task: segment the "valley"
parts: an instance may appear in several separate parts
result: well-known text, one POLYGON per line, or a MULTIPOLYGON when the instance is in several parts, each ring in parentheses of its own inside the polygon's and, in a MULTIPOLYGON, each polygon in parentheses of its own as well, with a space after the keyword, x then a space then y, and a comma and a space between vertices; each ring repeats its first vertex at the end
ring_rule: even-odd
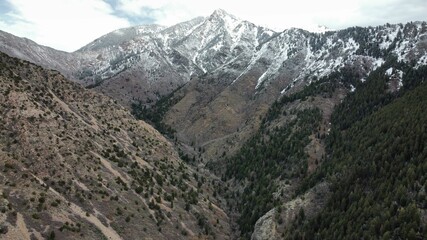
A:
POLYGON ((0 31, 1 70, 0 79, 0 160, 1 197, 0 238, 13 239, 280 239, 421 239, 427 237, 426 154, 426 120, 422 110, 427 108, 425 95, 427 70, 427 22, 414 22, 368 27, 353 27, 341 30, 316 33, 294 28, 277 32, 240 19, 220 9, 206 17, 200 17, 168 27, 157 25, 144 25, 112 31, 72 53, 62 52, 0 31))

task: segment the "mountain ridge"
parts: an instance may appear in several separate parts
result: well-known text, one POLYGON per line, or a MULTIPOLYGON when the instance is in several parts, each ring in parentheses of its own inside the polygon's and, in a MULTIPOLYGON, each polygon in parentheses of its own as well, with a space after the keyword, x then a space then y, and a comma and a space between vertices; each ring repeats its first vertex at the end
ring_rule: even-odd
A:
MULTIPOLYGON (((269 29, 263 28, 246 21, 237 18, 223 10, 217 10, 207 17, 200 17, 168 27, 163 27, 156 25, 144 25, 121 29, 112 32, 102 36, 73 53, 58 52, 58 57, 55 53, 43 54, 46 58, 29 56, 25 59, 60 71, 68 77, 87 86, 96 87, 108 83, 102 87, 101 91, 117 99, 123 104, 129 106, 132 101, 154 102, 186 83, 194 76, 200 76, 204 74, 215 74, 215 72, 232 72, 236 71, 242 73, 255 64, 256 59, 246 60, 255 56, 266 60, 272 67, 263 73, 256 86, 261 86, 265 79, 276 78, 280 71, 280 67, 293 51, 299 50, 285 44, 290 41, 292 33, 305 32, 305 30, 289 29, 277 33, 269 29), (270 57, 262 55, 263 48, 267 43, 272 50, 270 57), (131 85, 122 92, 118 86, 126 86, 125 79, 131 80, 131 85), (139 89, 147 88, 147 91, 132 91, 132 88, 139 89), (137 29, 148 29, 141 32, 137 29), (59 61, 62 57, 67 61, 59 61), (170 74, 171 78, 165 77, 170 74)), ((323 42, 325 37, 352 29, 360 29, 356 27, 337 31, 329 31, 321 34, 309 33, 307 41, 323 42)), ((404 28, 402 24, 386 24, 375 28, 367 27, 371 34, 386 28, 394 28, 398 25, 401 32, 404 28)), ((313 47, 308 48, 308 44, 300 42, 298 46, 309 49, 305 57, 316 57, 315 61, 322 60, 317 56, 309 56, 315 52, 313 47)), ((393 43, 387 39, 379 39, 382 41, 372 40, 374 44, 381 44, 380 49, 393 43)), ((423 31, 425 23, 421 22, 409 23, 418 26, 418 31, 423 31)), ((31 53, 17 54, 8 49, 8 53, 21 58, 31 53)), ((321 66, 307 65, 304 69, 323 68, 329 66, 321 66)), ((9 41, 4 40, 2 46, 10 46, 9 41)), ((36 53, 41 50, 32 47, 32 52, 36 53)), ((328 70, 318 76, 323 76, 332 70, 328 70)), ((311 73, 302 74, 299 78, 303 78, 311 73)), ((340 63, 336 62, 333 68, 338 68, 340 63)), ((234 76, 233 82, 241 76, 234 76)), ((281 89, 292 87, 292 84, 281 89)), ((395 37, 393 32, 389 37, 395 37)), ((361 44, 359 40, 354 43, 361 44)), ((404 48, 410 47, 405 44, 404 48)))

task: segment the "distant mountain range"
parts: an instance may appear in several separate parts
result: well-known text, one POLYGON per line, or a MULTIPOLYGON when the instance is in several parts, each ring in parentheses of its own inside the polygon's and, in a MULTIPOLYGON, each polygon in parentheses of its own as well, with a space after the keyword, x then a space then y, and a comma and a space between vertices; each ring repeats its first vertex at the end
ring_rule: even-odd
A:
POLYGON ((221 76, 220 80, 230 85, 248 76, 256 79, 254 87, 258 90, 263 86, 273 84, 284 77, 293 80, 276 85, 282 92, 287 91, 297 85, 304 85, 314 77, 322 77, 349 65, 365 65, 360 71, 368 72, 381 65, 391 53, 397 55, 399 60, 414 61, 419 65, 427 63, 425 38, 426 22, 420 22, 364 28, 356 27, 338 31, 327 31, 323 30, 319 33, 312 33, 299 29, 289 29, 279 33, 270 30, 240 19, 222 10, 217 10, 209 17, 201 17, 169 27, 154 25, 146 25, 116 30, 97 39, 73 53, 68 53, 41 46, 27 39, 19 38, 0 31, 0 50, 13 56, 27 60, 58 71, 83 85, 97 88, 128 106, 131 101, 155 102, 162 96, 166 95, 196 77, 207 76, 221 76))

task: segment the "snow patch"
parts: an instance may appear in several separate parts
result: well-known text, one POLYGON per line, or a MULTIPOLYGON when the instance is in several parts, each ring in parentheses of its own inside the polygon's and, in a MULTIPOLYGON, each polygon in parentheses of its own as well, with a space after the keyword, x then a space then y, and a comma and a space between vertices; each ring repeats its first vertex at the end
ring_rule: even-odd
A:
POLYGON ((423 65, 427 65, 427 54, 426 54, 422 56, 418 61, 415 68, 417 68, 423 65))
POLYGON ((394 31, 390 32, 382 37, 382 41, 379 45, 380 49, 382 49, 384 50, 389 48, 391 44, 395 39, 396 38, 399 31, 400 31, 400 27, 398 25, 395 30, 394 28, 394 31))
POLYGON ((398 61, 404 61, 407 53, 409 51, 408 48, 409 41, 407 40, 403 40, 399 45, 399 46, 394 52, 398 57, 398 61))
POLYGON ((283 89, 281 92, 282 95, 292 88, 294 86, 294 82, 292 83, 283 89))
POLYGON ((113 32, 116 33, 114 34, 121 36, 123 36, 125 34, 122 29, 120 29, 113 32))
POLYGON ((360 47, 358 43, 352 38, 350 38, 345 44, 345 48, 342 50, 345 52, 349 51, 351 53, 349 54, 354 54, 359 48, 360 47))
POLYGON ((304 30, 306 30, 313 33, 318 33, 323 34, 329 31, 335 31, 325 26, 321 25, 316 25, 318 26, 309 27, 304 30))
POLYGON ((212 47, 212 50, 217 51, 218 51, 224 46, 222 41, 219 42, 212 47))
POLYGON ((288 44, 284 44, 284 46, 280 46, 280 53, 274 60, 266 71, 261 76, 258 80, 255 89, 257 89, 261 86, 263 82, 269 78, 271 76, 278 72, 282 65, 284 61, 286 61, 288 58, 289 45, 288 44))
POLYGON ((398 88, 399 90, 402 86, 403 88, 403 71, 400 70, 396 70, 396 77, 398 77, 398 88))
POLYGON ((185 37, 186 36, 190 35, 193 31, 199 27, 204 24, 204 21, 201 22, 190 29, 185 33, 185 37))
POLYGON ((384 59, 380 58, 376 59, 373 61, 373 70, 374 70, 381 66, 385 63, 384 59))

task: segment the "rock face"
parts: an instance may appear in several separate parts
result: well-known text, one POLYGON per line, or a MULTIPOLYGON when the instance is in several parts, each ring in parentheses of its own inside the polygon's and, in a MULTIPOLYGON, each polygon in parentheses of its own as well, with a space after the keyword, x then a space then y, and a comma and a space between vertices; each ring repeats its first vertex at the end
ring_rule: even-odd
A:
POLYGON ((256 222, 255 228, 253 233, 251 237, 252 240, 272 240, 279 239, 276 228, 277 228, 276 222, 274 218, 277 213, 275 208, 274 208, 268 212, 256 222))
POLYGON ((83 88, 78 84, 69 81, 56 71, 46 70, 30 63, 0 53, 0 111, 2 115, 0 122, 0 210, 0 238, 13 239, 48 238, 53 235, 60 239, 133 239, 137 238, 170 239, 207 238, 215 236, 222 239, 228 239, 231 231, 227 214, 222 210, 223 202, 213 196, 214 190, 222 188, 220 181, 206 173, 201 174, 182 161, 170 143, 159 133, 145 122, 135 120, 127 110, 106 96, 83 88))
POLYGON ((83 58, 78 78, 86 84, 95 84, 102 91, 120 101, 126 105, 135 100, 146 102, 154 101, 188 82, 191 78, 216 71, 225 65, 231 62, 235 64, 246 65, 258 46, 272 36, 274 32, 270 30, 239 19, 221 10, 217 10, 210 16, 206 18, 198 18, 167 28, 156 26, 144 26, 118 30, 102 37, 75 52, 83 58))
POLYGON ((281 239, 281 234, 285 228, 289 227, 289 224, 302 212, 305 218, 310 218, 316 215, 325 205, 330 195, 329 183, 322 182, 317 185, 302 196, 300 196, 290 201, 284 203, 279 207, 274 208, 268 212, 257 221, 251 238, 253 240, 260 240, 281 239))

